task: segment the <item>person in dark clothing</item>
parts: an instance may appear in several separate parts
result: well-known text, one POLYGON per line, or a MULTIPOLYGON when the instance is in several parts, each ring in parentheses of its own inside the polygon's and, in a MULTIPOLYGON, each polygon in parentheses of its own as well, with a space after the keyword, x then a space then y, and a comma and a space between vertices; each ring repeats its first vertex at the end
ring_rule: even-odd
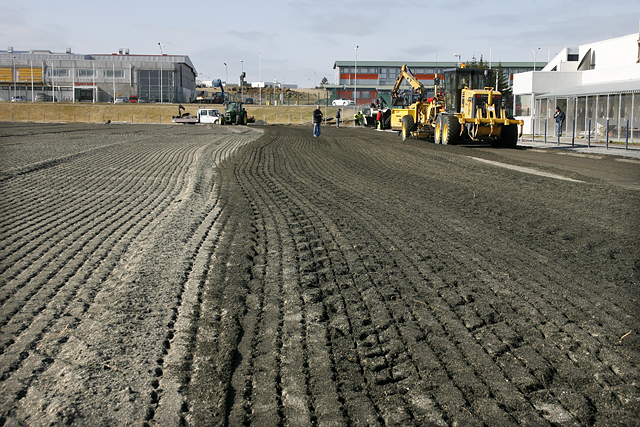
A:
POLYGON ((557 106, 556 109, 554 116, 556 122, 557 130, 557 135, 558 137, 562 136, 562 131, 563 123, 565 119, 565 113, 561 110, 559 106, 557 106))
POLYGON ((339 108, 336 113, 336 127, 338 128, 340 127, 340 123, 341 113, 339 108))
POLYGON ((323 117, 323 115, 320 109, 320 108, 319 104, 317 106, 313 113, 313 133, 314 137, 319 137, 321 133, 321 128, 320 128, 323 117))

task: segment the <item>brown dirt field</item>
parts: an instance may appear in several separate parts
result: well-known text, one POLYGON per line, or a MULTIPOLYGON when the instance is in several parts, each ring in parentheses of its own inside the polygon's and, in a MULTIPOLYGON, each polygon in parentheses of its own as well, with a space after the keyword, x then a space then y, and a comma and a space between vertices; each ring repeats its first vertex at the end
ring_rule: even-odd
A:
POLYGON ((433 145, 367 129, 322 127, 322 137, 313 139, 310 126, 187 126, 1 123, 0 134, 0 426, 150 426, 629 426, 640 425, 639 199, 637 167, 610 159, 584 159, 539 152, 433 145), (481 160, 538 169, 554 176, 539 176, 499 167, 481 160), (612 174, 626 174, 625 179, 607 179, 612 174))

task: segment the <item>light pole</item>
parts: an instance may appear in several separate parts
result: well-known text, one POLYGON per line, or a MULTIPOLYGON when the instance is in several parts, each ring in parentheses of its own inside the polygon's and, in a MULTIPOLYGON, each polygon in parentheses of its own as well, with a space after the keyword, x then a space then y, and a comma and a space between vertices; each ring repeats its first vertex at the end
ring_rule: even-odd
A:
POLYGON ((534 71, 536 71, 536 57, 537 51, 538 51, 542 48, 538 47, 535 51, 532 49, 529 50, 533 53, 534 57, 534 71))
POLYGON ((226 76, 225 87, 228 83, 228 69, 226 61, 225 63, 223 63, 225 66, 226 74, 226 76))
POLYGON ((32 98, 32 102, 36 101, 35 100, 34 87, 33 68, 33 60, 30 61, 31 73, 31 82, 32 98))
POLYGON ((15 73, 16 75, 15 66, 15 56, 14 54, 12 58, 13 60, 13 73, 12 78, 14 85, 14 98, 16 95, 16 78, 15 73))
POLYGON ((358 106, 357 105, 357 53, 359 46, 356 46, 355 49, 355 65, 354 72, 355 70, 354 83, 354 105, 358 106))
POLYGON ((314 90, 317 86, 316 81, 316 72, 314 72, 314 90))
POLYGON ((453 55, 456 57, 457 57, 458 67, 460 66, 460 60, 461 54, 459 54, 457 53, 453 55))
POLYGON ((55 93, 54 74, 55 76, 54 67, 54 63, 55 62, 51 61, 51 76, 52 94, 52 103, 55 103, 55 93))
POLYGON ((262 92, 261 90, 263 86, 262 76, 261 67, 261 54, 260 52, 259 59, 259 83, 259 105, 262 105, 261 92, 262 92))
POLYGON ((163 49, 164 45, 162 45, 159 41, 158 44, 160 48, 161 55, 160 60, 160 66, 161 70, 160 77, 160 103, 164 102, 163 101, 163 77, 162 79, 163 71, 162 65, 163 59, 163 49))
POLYGON ((243 93, 243 85, 244 77, 243 64, 243 60, 240 60, 241 64, 241 73, 240 77, 241 91, 241 102, 244 102, 243 93))

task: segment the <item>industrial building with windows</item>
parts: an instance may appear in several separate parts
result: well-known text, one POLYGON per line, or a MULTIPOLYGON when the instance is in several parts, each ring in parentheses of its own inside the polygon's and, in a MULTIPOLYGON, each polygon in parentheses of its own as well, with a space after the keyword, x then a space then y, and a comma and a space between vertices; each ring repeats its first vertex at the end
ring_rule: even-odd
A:
POLYGON ((16 51, 10 47, 4 51, 0 50, 0 100, 23 99, 27 101, 35 101, 38 94, 43 94, 37 99, 72 102, 107 102, 119 96, 129 97, 135 95, 140 99, 152 102, 189 102, 195 97, 197 72, 188 55, 131 55, 128 49, 120 49, 117 53, 107 54, 82 54, 72 53, 70 48, 62 54, 45 50, 16 51))
MULTIPOLYGON (((428 95, 434 91, 434 80, 436 76, 442 77, 443 70, 460 66, 459 62, 413 62, 383 61, 358 61, 356 66, 356 61, 336 61, 333 66, 335 70, 335 84, 326 84, 324 88, 330 91, 330 99, 343 98, 354 100, 354 90, 357 105, 367 105, 379 98, 385 99, 394 87, 402 66, 406 64, 414 75, 424 86, 428 95)), ((534 70, 543 68, 547 63, 519 62, 505 62, 501 63, 485 63, 493 68, 501 66, 505 74, 509 76, 510 85, 514 74, 534 70)), ((412 91, 410 86, 405 80, 400 87, 401 91, 412 91)))

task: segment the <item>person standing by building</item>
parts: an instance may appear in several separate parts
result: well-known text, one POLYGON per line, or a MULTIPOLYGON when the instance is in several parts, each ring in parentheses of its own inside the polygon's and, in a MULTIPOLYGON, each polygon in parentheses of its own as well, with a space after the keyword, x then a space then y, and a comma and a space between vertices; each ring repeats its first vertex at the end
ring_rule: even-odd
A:
POLYGON ((339 108, 336 113, 336 127, 338 128, 340 127, 340 123, 341 113, 339 108))
POLYGON ((562 131, 563 123, 565 119, 565 113, 561 110, 559 106, 557 106, 556 109, 554 116, 556 122, 557 130, 557 136, 560 137, 562 136, 562 131))
POLYGON ((319 137, 321 133, 321 124, 323 117, 323 115, 320 109, 320 105, 317 105, 315 110, 313 112, 313 136, 315 137, 319 137))

